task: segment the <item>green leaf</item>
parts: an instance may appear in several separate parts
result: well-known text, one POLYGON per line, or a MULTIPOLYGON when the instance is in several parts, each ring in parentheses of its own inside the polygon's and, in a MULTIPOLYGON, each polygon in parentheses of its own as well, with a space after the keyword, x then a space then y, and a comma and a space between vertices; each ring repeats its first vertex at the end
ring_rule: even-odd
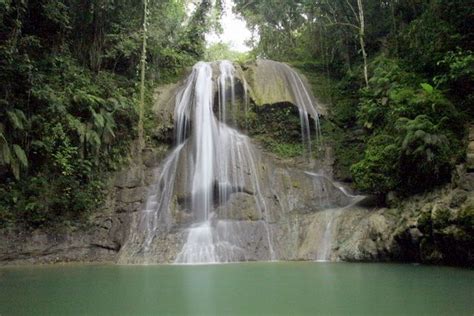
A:
POLYGON ((86 132, 86 139, 90 145, 100 147, 101 143, 100 137, 99 136, 95 131, 91 130, 86 132))
POLYGON ((107 130, 110 135, 114 138, 115 138, 115 134, 113 130, 110 126, 107 126, 106 130, 107 130))
POLYGON ((100 128, 103 128, 105 124, 105 122, 104 118, 102 114, 93 112, 94 121, 96 126, 100 128))
POLYGON ((0 164, 8 165, 10 163, 11 159, 11 153, 10 149, 6 141, 4 143, 0 144, 0 164))
POLYGON ((46 148, 46 146, 44 142, 37 140, 33 140, 35 141, 32 141, 31 145, 39 148, 46 148))
POLYGON ((15 129, 18 129, 23 130, 24 128, 24 127, 21 120, 14 111, 7 111, 7 114, 10 121, 15 129))
POLYGON ((415 132, 415 137, 421 139, 423 139, 425 136, 426 134, 427 133, 422 130, 418 130, 416 131, 415 132))
POLYGON ((12 160, 10 165, 12 172, 14 176, 17 180, 20 178, 20 169, 17 161, 16 160, 12 160))
POLYGON ((23 111, 19 110, 20 109, 16 109, 14 110, 17 116, 20 120, 21 121, 25 123, 27 122, 27 120, 26 116, 23 111))
POLYGON ((420 85, 424 91, 428 93, 428 94, 432 94, 434 90, 433 86, 429 85, 431 84, 425 83, 421 83, 420 85))
POLYGON ((13 149, 14 151, 16 156, 24 168, 28 167, 28 160, 26 155, 24 151, 19 145, 15 144, 13 145, 13 149))

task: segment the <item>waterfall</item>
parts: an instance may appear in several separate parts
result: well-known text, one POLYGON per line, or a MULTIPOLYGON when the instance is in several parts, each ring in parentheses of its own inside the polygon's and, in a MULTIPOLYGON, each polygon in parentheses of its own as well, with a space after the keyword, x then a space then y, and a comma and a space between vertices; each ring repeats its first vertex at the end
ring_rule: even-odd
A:
POLYGON ((300 122, 302 140, 309 158, 311 158, 312 144, 312 134, 319 143, 322 144, 322 138, 319 117, 323 107, 313 96, 310 89, 307 84, 297 72, 287 64, 269 60, 257 60, 257 66, 262 69, 255 74, 253 79, 259 83, 255 88, 257 90, 257 96, 264 95, 266 99, 276 102, 280 102, 284 101, 292 103, 298 107, 300 122))
MULTIPOLYGON (((303 198, 296 193, 288 195, 285 188, 273 188, 271 163, 264 160, 249 138, 236 129, 237 111, 248 110, 248 85, 244 78, 238 76, 234 65, 228 61, 221 61, 218 65, 202 62, 196 64, 176 95, 174 108, 175 148, 155 171, 155 181, 150 187, 144 208, 134 216, 129 236, 120 253, 119 263, 156 263, 160 262, 191 263, 209 263, 254 260, 279 260, 281 250, 275 237, 278 226, 277 219, 287 211, 285 203, 277 202, 281 196, 293 201, 292 206, 298 205, 298 200, 303 198), (236 90, 239 85, 241 93, 237 97, 236 90)), ((279 74, 285 78, 286 86, 299 110, 302 139, 310 152, 311 148, 311 116, 317 127, 316 137, 319 133, 319 115, 315 108, 310 94, 299 75, 287 65, 273 62, 279 74)), ((345 191, 335 188, 311 174, 301 176, 308 183, 303 186, 313 187, 311 199, 315 200, 318 207, 331 208, 334 200, 350 198, 345 191)), ((321 252, 325 259, 331 250, 323 244, 321 252)), ((279 179, 278 184, 287 180, 279 179)))
MULTIPOLYGON (((188 110, 181 108, 184 113, 193 113, 192 128, 191 134, 194 158, 194 163, 192 175, 191 201, 191 210, 194 215, 195 223, 189 228, 186 241, 175 262, 180 263, 201 263, 231 261, 238 261, 242 252, 238 244, 238 235, 223 235, 217 227, 222 227, 222 220, 213 219, 214 204, 225 207, 230 195, 239 192, 243 192, 245 188, 250 188, 249 192, 253 192, 257 209, 263 218, 266 211, 265 204, 261 195, 254 150, 248 138, 234 129, 226 125, 229 111, 235 103, 234 78, 235 69, 231 62, 225 61, 219 63, 220 75, 218 81, 219 109, 218 118, 213 112, 213 94, 212 67, 206 63, 198 63, 193 70, 198 74, 188 84, 195 85, 193 99, 181 100, 192 107, 188 110), (230 98, 226 91, 230 90, 230 98)), ((266 226, 268 249, 272 249, 270 233, 266 226)), ((227 222, 226 226, 232 226, 232 222, 227 222)))
POLYGON ((312 99, 301 78, 293 69, 286 64, 278 63, 278 67, 282 68, 282 73, 284 73, 290 89, 295 101, 299 108, 299 112, 301 129, 302 140, 305 145, 309 157, 311 157, 312 148, 311 137, 311 127, 309 117, 310 114, 313 118, 315 123, 316 137, 322 140, 319 119, 319 114, 314 108, 312 99))

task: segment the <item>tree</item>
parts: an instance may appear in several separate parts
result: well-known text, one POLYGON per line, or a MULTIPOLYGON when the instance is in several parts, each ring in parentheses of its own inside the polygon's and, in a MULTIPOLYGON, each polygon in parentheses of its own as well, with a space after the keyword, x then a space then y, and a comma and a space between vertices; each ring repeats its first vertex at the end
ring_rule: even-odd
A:
POLYGON ((145 91, 145 81, 146 59, 146 54, 147 32, 147 28, 148 4, 148 0, 143 0, 143 32, 142 49, 140 65, 140 90, 139 113, 138 131, 139 145, 140 152, 139 153, 139 157, 141 157, 141 152, 145 146, 144 137, 144 129, 143 125, 144 115, 145 91))
POLYGON ((365 40, 365 22, 363 5, 362 0, 357 0, 357 6, 358 10, 356 11, 350 1, 351 0, 345 0, 345 2, 339 1, 331 1, 325 0, 325 4, 329 9, 326 13, 325 17, 329 21, 328 26, 345 26, 357 31, 360 46, 360 50, 363 58, 363 68, 365 84, 368 86, 369 80, 368 75, 367 56, 365 40), (347 10, 352 14, 346 14, 347 10))

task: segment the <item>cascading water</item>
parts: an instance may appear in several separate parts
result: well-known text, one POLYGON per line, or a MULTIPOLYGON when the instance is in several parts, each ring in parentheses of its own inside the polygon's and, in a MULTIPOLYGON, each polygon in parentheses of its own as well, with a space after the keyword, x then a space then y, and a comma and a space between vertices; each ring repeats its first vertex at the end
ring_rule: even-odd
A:
POLYGON ((319 113, 315 110, 312 99, 301 78, 293 69, 286 64, 281 63, 277 63, 277 67, 283 68, 280 71, 284 74, 293 95, 295 102, 299 107, 299 111, 301 130, 302 140, 306 147, 309 157, 311 157, 312 146, 311 139, 311 127, 309 117, 310 114, 313 118, 316 125, 316 138, 321 139, 321 135, 319 123, 319 113))
MULTIPOLYGON (((228 106, 228 98, 227 89, 231 90, 230 101, 231 106, 235 104, 234 81, 235 68, 229 61, 224 61, 219 64, 220 73, 218 89, 219 99, 219 121, 213 113, 212 69, 209 64, 201 63, 195 66, 195 70, 198 74, 194 83, 195 87, 195 100, 184 100, 192 107, 189 112, 194 112, 192 134, 194 158, 194 170, 192 174, 191 203, 191 210, 197 222, 189 228, 187 239, 175 262, 180 263, 194 263, 235 261, 241 259, 242 250, 239 246, 240 242, 239 236, 226 234, 237 222, 224 221, 213 218, 214 200, 225 209, 225 204, 229 198, 229 194, 243 192, 245 188, 250 188, 255 197, 256 208, 263 218, 266 212, 265 204, 261 195, 255 162, 254 151, 247 137, 226 125, 228 106)), ((273 260, 271 239, 269 229, 264 225, 267 235, 268 249, 273 260)))
MULTIPOLYGON (((214 212, 216 206, 221 206, 221 212, 225 213, 225 205, 231 194, 241 193, 254 195, 255 207, 262 220, 266 214, 265 202, 260 191, 255 151, 248 138, 225 124, 230 98, 230 105, 234 105, 234 66, 226 61, 220 63, 220 75, 218 88, 219 96, 219 120, 213 112, 214 88, 212 68, 210 64, 202 62, 196 64, 184 87, 177 95, 175 111, 175 126, 177 147, 165 162, 156 184, 152 187, 144 210, 139 219, 138 232, 132 232, 132 237, 122 252, 125 263, 134 254, 140 254, 145 258, 145 262, 154 261, 146 259, 153 255, 151 246, 160 229, 169 228, 168 221, 171 217, 170 203, 177 188, 175 183, 180 182, 182 187, 177 190, 186 192, 189 210, 194 222, 187 230, 187 236, 182 250, 178 253, 175 263, 193 263, 216 262, 245 260, 244 251, 239 247, 246 242, 240 239, 238 234, 228 234, 229 231, 239 230, 239 222, 217 219, 214 212), (179 175, 176 169, 178 164, 185 166, 179 175), (226 91, 231 90, 230 97, 226 91)), ((270 232, 263 219, 260 224, 266 231, 266 241, 269 260, 273 258, 270 232)))
MULTIPOLYGON (((211 63, 198 62, 176 96, 174 112, 176 147, 156 171, 155 183, 150 188, 144 210, 136 215, 127 241, 121 250, 119 263, 152 263, 172 261, 176 263, 204 263, 279 259, 281 255, 281 241, 275 241, 275 229, 279 231, 277 222, 280 215, 295 207, 296 203, 285 206, 280 200, 295 200, 282 189, 274 189, 269 176, 272 172, 271 167, 261 156, 247 137, 235 129, 238 107, 235 87, 239 85, 243 93, 240 97, 246 111, 248 106, 247 95, 248 85, 244 78, 238 77, 232 62, 223 61, 216 67, 211 63), (212 70, 217 68, 219 72, 217 77, 212 70), (166 258, 162 253, 170 253, 166 258), (181 249, 173 253, 174 248, 181 249)), ((299 109, 303 142, 311 150, 311 116, 317 128, 316 134, 319 135, 319 115, 313 105, 311 96, 298 74, 287 65, 272 62, 280 77, 284 78, 288 90, 299 109)), ((321 180, 317 177, 302 175, 314 189, 316 206, 330 209, 332 196, 328 195, 327 179, 321 180)), ((343 199, 348 198, 337 189, 333 195, 341 195, 343 199)), ((324 257, 328 256, 330 249, 324 249, 324 257)))
POLYGON ((269 60, 258 60, 257 64, 262 70, 255 74, 253 79, 259 83, 255 88, 258 95, 264 95, 269 99, 275 102, 282 101, 290 102, 298 107, 299 113, 302 140, 307 152, 307 156, 311 159, 312 139, 311 134, 315 134, 316 140, 322 141, 319 118, 322 107, 315 99, 306 83, 298 73, 292 68, 286 64, 269 60), (314 122, 314 128, 310 127, 314 122))

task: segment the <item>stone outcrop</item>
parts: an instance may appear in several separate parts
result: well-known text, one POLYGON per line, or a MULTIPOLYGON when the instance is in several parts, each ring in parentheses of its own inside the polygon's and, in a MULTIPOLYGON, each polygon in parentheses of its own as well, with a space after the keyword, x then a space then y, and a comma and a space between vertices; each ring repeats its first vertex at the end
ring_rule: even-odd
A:
MULTIPOLYGON (((241 76, 245 78, 249 86, 250 96, 257 106, 283 103, 298 104, 297 99, 297 92, 292 90, 292 80, 302 80, 303 85, 310 91, 309 85, 306 79, 300 73, 298 78, 292 76, 287 65, 269 60, 258 59, 257 61, 243 65, 241 76)), ((313 95, 305 95, 315 106, 317 112, 321 115, 326 115, 326 106, 319 101, 315 99, 313 95)), ((315 113, 310 113, 308 113, 315 118, 315 113)))
MULTIPOLYGON (((322 258, 337 261, 401 261, 474 266, 474 127, 470 126, 466 164, 458 166, 452 184, 433 192, 408 198, 403 201, 394 200, 389 208, 368 207, 357 204, 323 175, 311 175, 304 172, 311 166, 296 159, 283 160, 270 153, 263 153, 263 163, 258 166, 259 177, 268 177, 271 184, 262 190, 268 211, 265 215, 255 208, 255 193, 249 188, 239 189, 229 188, 229 197, 225 207, 217 206, 215 220, 223 220, 219 229, 228 233, 237 232, 242 238, 236 241, 236 247, 248 247, 246 251, 239 254, 237 260, 264 260, 271 254, 282 260, 317 260, 322 258)), ((4 231, 0 233, 0 264, 20 264, 66 262, 117 262, 118 254, 128 237, 131 224, 143 208, 147 190, 157 177, 158 167, 168 152, 172 139, 174 98, 178 85, 166 85, 157 90, 155 97, 157 101, 153 110, 159 122, 154 132, 156 140, 165 145, 144 149, 141 159, 143 165, 135 161, 124 170, 111 175, 108 196, 104 208, 91 219, 89 226, 48 233, 39 230, 26 232, 4 231)), ((189 195, 178 179, 173 217, 176 225, 157 237, 153 244, 158 255, 155 262, 171 262, 177 255, 182 246, 191 217, 184 206, 189 195)), ((241 71, 251 87, 251 98, 259 105, 294 102, 294 96, 284 87, 284 82, 265 80, 268 76, 276 75, 273 65, 260 61, 253 65, 248 65, 241 71)), ((129 263, 142 263, 138 257, 136 262, 129 263)))
POLYGON ((143 165, 134 164, 110 176, 107 196, 104 207, 89 219, 88 223, 80 227, 62 228, 56 231, 49 230, 45 231, 39 229, 31 231, 6 230, 0 231, 0 265, 7 264, 28 264, 66 262, 115 262, 117 255, 128 235, 133 214, 141 210, 148 186, 154 179, 153 171, 162 159, 166 151, 166 147, 161 148, 145 149, 143 153, 143 165))
MULTIPOLYGON (((367 209, 343 216, 338 224, 338 232, 334 241, 334 254, 337 259, 345 261, 392 261, 415 262, 469 266, 474 266, 474 194, 471 187, 451 185, 425 194, 411 197, 389 208, 375 209, 371 210, 367 209)), ((465 174, 458 179, 461 184, 467 182, 465 174)))

